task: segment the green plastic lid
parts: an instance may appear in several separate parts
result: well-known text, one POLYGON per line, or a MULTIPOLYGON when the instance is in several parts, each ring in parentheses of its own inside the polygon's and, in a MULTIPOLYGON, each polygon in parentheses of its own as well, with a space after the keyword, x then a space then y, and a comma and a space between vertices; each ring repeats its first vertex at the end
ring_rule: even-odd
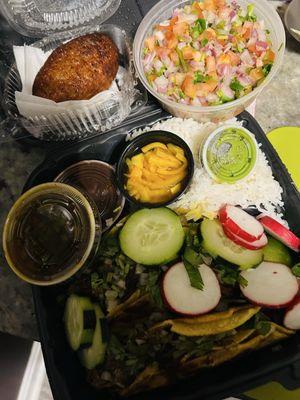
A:
POLYGON ((219 128, 210 134, 203 144, 201 151, 201 161, 205 168, 212 178, 219 182, 233 183, 246 177, 252 170, 256 164, 258 147, 253 134, 243 127, 231 126, 226 125, 219 128))

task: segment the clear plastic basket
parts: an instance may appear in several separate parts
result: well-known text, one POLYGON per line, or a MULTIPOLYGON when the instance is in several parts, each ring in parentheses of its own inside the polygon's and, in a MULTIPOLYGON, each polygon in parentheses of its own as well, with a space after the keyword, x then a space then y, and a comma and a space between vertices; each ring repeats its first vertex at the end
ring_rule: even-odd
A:
POLYGON ((116 12, 122 0, 0 0, 0 11, 8 21, 12 27, 20 33, 26 36, 41 37, 48 35, 54 32, 71 29, 83 25, 97 17, 97 22, 102 22, 106 20, 116 12))
POLYGON ((132 57, 132 52, 130 42, 125 31, 114 25, 105 25, 97 26, 89 25, 89 26, 55 34, 34 43, 33 46, 39 47, 44 51, 53 50, 61 44, 66 41, 91 32, 104 32, 108 34, 117 45, 120 55, 120 64, 125 68, 125 72, 122 83, 117 94, 98 104, 97 103, 90 107, 79 107, 78 109, 49 116, 40 114, 29 118, 25 118, 19 114, 15 101, 15 92, 21 90, 21 81, 15 63, 10 69, 5 82, 3 106, 9 118, 15 121, 38 139, 55 141, 70 140, 78 139, 106 131, 118 125, 136 109, 142 106, 146 102, 146 97, 144 89, 140 90, 137 87, 137 82, 132 57))

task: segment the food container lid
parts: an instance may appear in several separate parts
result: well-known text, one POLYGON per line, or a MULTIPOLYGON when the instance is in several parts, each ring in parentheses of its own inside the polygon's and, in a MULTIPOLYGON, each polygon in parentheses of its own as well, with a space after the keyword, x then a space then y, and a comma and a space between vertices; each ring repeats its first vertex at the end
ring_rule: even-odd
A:
POLYGON ((91 21, 95 19, 99 25, 108 19, 116 12, 122 0, 86 0, 84 1, 78 0, 2 0, 0 3, 0 11, 14 29, 23 35, 34 37, 42 37, 47 36, 55 32, 59 32, 86 25, 91 21))
POLYGON ((208 136, 200 150, 200 155, 201 161, 210 176, 217 181, 222 182, 233 183, 248 176, 256 164, 258 148, 257 142, 251 132, 242 127, 225 125, 220 127, 208 136))
POLYGON ((115 174, 114 169, 110 164, 97 160, 85 160, 71 165, 61 172, 55 179, 55 181, 67 184, 78 188, 86 193, 93 201, 97 207, 103 223, 103 231, 107 230, 117 219, 120 215, 124 207, 125 199, 115 184, 115 174))

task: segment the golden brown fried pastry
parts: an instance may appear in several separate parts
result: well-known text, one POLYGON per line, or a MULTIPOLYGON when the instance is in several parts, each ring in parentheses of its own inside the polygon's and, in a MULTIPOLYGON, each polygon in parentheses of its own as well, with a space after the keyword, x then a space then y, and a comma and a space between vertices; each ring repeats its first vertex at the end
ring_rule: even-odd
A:
POLYGON ((109 88, 116 75, 119 66, 118 57, 118 50, 115 44, 110 37, 105 34, 95 32, 74 39, 60 46, 54 50, 36 76, 33 86, 33 95, 49 99, 58 102, 70 100, 80 100, 89 99, 98 93, 109 88))

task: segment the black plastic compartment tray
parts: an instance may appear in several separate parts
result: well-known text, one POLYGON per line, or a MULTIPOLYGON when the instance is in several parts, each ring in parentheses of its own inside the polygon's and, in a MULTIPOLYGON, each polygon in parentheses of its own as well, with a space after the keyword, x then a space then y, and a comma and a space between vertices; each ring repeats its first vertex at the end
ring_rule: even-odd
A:
MULTIPOLYGON (((259 384, 267 382, 270 378, 287 381, 289 386, 293 386, 293 379, 300 379, 300 333, 285 341, 243 356, 214 369, 200 371, 198 376, 180 382, 173 386, 137 395, 133 397, 140 400, 148 399, 163 400, 219 400, 229 395, 236 395, 259 384)), ((106 391, 100 392, 96 391, 86 383, 85 372, 74 353, 70 350, 65 338, 62 320, 62 309, 57 303, 56 299, 65 289, 64 284, 59 286, 46 288, 33 287, 33 292, 41 342, 48 376, 55 400, 108 400, 112 397, 106 391)), ((24 187, 24 191, 38 184, 53 180, 58 173, 72 163, 85 159, 97 159, 109 162, 115 163, 125 142, 126 134, 133 129, 150 125, 161 119, 170 118, 169 114, 161 110, 156 109, 146 116, 137 118, 122 126, 102 135, 75 143, 53 148, 45 160, 32 174, 24 187)), ((254 133, 272 168, 275 177, 283 188, 283 199, 285 203, 285 216, 291 228, 296 234, 300 235, 300 196, 283 164, 262 130, 254 118, 248 112, 243 112, 239 117, 247 128, 254 133)))

